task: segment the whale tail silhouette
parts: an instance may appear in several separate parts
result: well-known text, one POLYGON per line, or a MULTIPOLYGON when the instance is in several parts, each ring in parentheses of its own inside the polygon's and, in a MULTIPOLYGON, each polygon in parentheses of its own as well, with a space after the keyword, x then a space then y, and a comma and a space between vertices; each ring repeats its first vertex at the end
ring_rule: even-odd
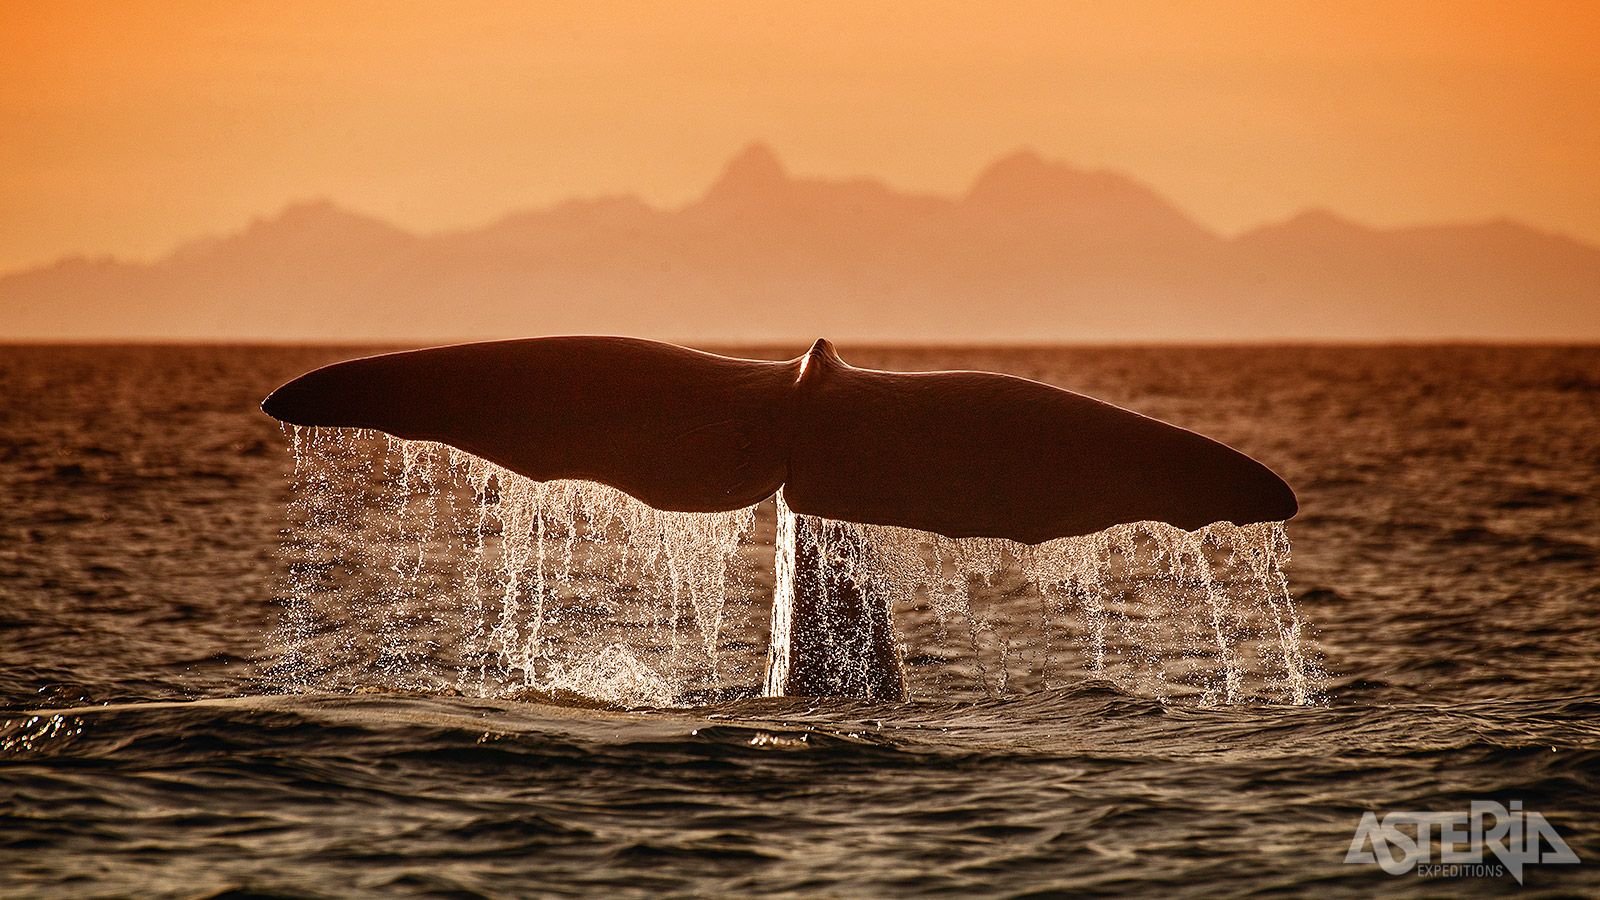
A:
MULTIPOLYGON (((996 537, 1035 543, 1150 519, 1192 530, 1220 520, 1242 524, 1287 520, 1298 506, 1291 488, 1266 466, 1212 439, 1094 399, 1027 379, 985 372, 897 373, 850 367, 824 339, 796 360, 770 361, 729 358, 657 342, 622 337, 562 336, 448 346, 349 360, 314 370, 278 388, 262 404, 267 414, 296 425, 368 427, 403 438, 447 443, 535 480, 586 479, 611 485, 658 509, 707 512, 747 507, 779 491, 802 531, 817 532, 815 518, 915 528, 955 537, 996 537)), ((778 550, 802 571, 776 595, 769 692, 901 699, 904 690, 887 609, 868 584, 845 584, 810 571, 822 563, 800 534, 778 550), (855 634, 829 634, 844 617, 855 634)))
POLYGON ((749 506, 782 488, 796 513, 856 522, 911 527, 955 537, 988 536, 1033 543, 1151 519, 1191 530, 1218 521, 1245 523, 1287 520, 1298 511, 1293 491, 1266 466, 1210 438, 1074 393, 1023 378, 984 372, 894 373, 851 367, 822 339, 801 357, 783 362, 735 359, 656 342, 616 337, 549 337, 448 346, 345 361, 312 371, 280 387, 262 404, 266 413, 293 424, 366 427, 401 437, 444 442, 536 480, 575 478, 604 482, 662 510, 719 511, 749 506))

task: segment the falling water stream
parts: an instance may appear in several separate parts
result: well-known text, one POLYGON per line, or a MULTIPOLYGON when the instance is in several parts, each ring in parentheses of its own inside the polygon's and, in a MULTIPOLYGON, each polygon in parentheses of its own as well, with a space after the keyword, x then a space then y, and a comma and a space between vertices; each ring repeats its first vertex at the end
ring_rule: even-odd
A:
MULTIPOLYGON (((670 706, 755 694, 764 690, 768 645, 786 640, 788 610, 771 608, 794 564, 773 548, 795 532, 794 515, 778 497, 750 507, 713 514, 658 511, 609 486, 578 480, 536 482, 451 447, 356 430, 295 428, 293 498, 284 543, 283 622, 275 638, 275 678, 282 688, 417 690, 487 696, 527 696, 617 706, 670 706)), ((1138 695, 1208 704, 1262 701, 1304 704, 1317 700, 1321 674, 1285 578, 1290 545, 1280 522, 1241 526, 1221 522, 1193 532, 1148 521, 1030 546, 1002 539, 955 539, 904 528, 820 520, 801 537, 823 543, 815 558, 830 559, 830 540, 871 548, 850 575, 891 606, 912 699, 992 698, 1097 677, 1138 695)))

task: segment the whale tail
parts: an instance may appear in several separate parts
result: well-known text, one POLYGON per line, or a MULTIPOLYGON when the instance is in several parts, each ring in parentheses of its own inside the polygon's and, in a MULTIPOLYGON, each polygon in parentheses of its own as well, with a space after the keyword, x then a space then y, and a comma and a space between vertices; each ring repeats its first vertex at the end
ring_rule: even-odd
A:
POLYGON ((350 360, 312 371, 277 389, 262 405, 269 414, 293 424, 366 427, 401 437, 444 442, 536 480, 575 478, 604 482, 660 509, 703 512, 735 509, 758 502, 782 487, 794 512, 840 520, 911 527, 955 537, 1000 537, 1031 543, 1152 519, 1190 530, 1221 520, 1238 524, 1289 519, 1298 511, 1293 491, 1268 467, 1208 437, 1074 393, 1023 378, 984 372, 897 373, 851 367, 822 339, 801 357, 783 362, 728 358, 656 342, 616 337, 552 337, 450 346, 350 360))
POLYGON ((345 361, 307 373, 272 392, 262 409, 293 424, 372 428, 398 437, 447 443, 535 480, 584 479, 607 483, 658 509, 707 512, 744 508, 782 490, 778 569, 767 687, 773 695, 903 700, 905 688, 889 607, 871 572, 870 549, 849 533, 831 534, 827 520, 909 527, 956 537, 985 536, 1035 543, 1149 519, 1192 530, 1220 520, 1241 524, 1289 519, 1298 509, 1291 488, 1266 466, 1210 438, 1077 394, 1023 378, 980 372, 895 373, 850 367, 824 339, 799 358, 781 362, 729 358, 650 341, 616 337, 549 337, 442 347, 345 361))

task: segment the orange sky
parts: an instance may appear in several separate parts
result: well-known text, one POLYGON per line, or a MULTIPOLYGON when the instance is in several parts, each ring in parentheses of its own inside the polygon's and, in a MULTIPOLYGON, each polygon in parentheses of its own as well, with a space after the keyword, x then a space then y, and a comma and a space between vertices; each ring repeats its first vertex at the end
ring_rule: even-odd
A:
POLYGON ((991 159, 1022 145, 1076 165, 1127 171, 1226 234, 1320 205, 1376 226, 1508 216, 1600 244, 1600 4, 1584 2, 1099 2, 937 3, 590 0, 579 2, 27 2, 4 0, 0 45, 0 272, 78 252, 152 259, 186 239, 231 229, 298 198, 324 197, 420 231, 468 226, 568 196, 634 192, 659 205, 681 204, 701 192, 731 154, 755 137, 769 142, 798 174, 879 176, 898 188, 955 194, 991 159))

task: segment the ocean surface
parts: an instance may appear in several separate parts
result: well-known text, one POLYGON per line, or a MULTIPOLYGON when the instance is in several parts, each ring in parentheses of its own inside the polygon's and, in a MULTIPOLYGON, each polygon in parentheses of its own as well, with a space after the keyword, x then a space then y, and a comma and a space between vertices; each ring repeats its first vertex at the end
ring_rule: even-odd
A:
MULTIPOLYGON (((588 488, 522 483, 436 449, 359 433, 284 429, 257 409, 266 392, 303 371, 371 348, 0 346, 0 898, 1135 897, 1600 896, 1600 347, 840 348, 849 363, 895 369, 977 368, 1037 378, 1197 430, 1267 462, 1297 489, 1302 512, 1285 527, 1188 535, 1149 527, 1043 549, 885 532, 870 535, 890 574, 912 700, 900 704, 761 698, 778 510, 772 501, 718 518, 657 517, 588 488), (1465 823, 1474 803, 1541 835, 1531 854, 1442 841, 1438 824, 1407 858, 1415 824, 1357 842, 1365 814, 1427 813, 1465 823), (1477 848, 1480 862, 1442 865, 1441 851, 1477 848), (1550 834, 1580 860, 1561 863, 1550 834)), ((789 357, 797 347, 733 352, 789 357)))

